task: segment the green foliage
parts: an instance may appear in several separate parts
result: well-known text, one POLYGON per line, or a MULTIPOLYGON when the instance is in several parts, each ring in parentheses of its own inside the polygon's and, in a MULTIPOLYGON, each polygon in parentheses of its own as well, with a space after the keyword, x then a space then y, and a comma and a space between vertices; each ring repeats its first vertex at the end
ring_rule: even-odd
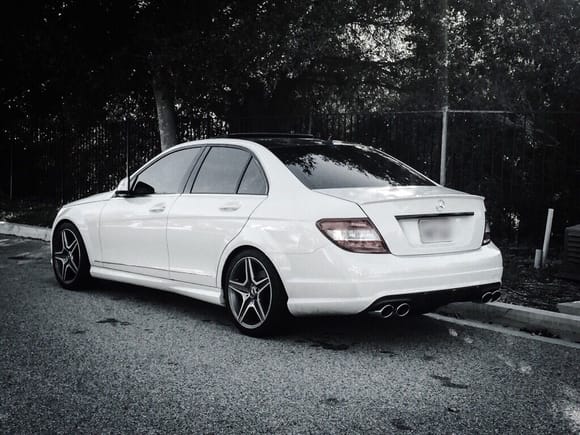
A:
MULTIPOLYGON (((579 110, 580 85, 577 79, 580 69, 580 51, 577 44, 580 39, 580 3, 574 0, 483 1, 471 2, 450 0, 448 14, 449 40, 449 62, 450 104, 452 108, 473 109, 495 109, 521 111, 540 110, 579 110)), ((418 66, 415 75, 411 69, 410 87, 426 100, 438 92, 434 86, 441 67, 437 54, 442 49, 439 36, 441 23, 432 19, 430 11, 437 10, 439 0, 424 5, 413 12, 412 25, 417 31, 412 34, 418 66)))

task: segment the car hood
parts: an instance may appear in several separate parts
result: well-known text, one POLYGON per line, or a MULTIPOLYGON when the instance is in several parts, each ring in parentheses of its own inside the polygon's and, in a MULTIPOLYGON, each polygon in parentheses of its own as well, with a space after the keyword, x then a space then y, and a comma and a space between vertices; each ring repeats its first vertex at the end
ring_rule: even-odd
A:
POLYGON ((439 186, 388 186, 390 187, 368 188, 370 187, 358 188, 344 188, 322 189, 317 189, 314 191, 325 194, 360 204, 366 204, 389 201, 410 199, 424 197, 442 197, 465 196, 474 196, 459 191, 439 186))
POLYGON ((75 206, 90 203, 104 201, 109 199, 113 196, 114 192, 115 191, 108 191, 110 192, 106 192, 97 194, 71 202, 65 205, 63 208, 75 206))

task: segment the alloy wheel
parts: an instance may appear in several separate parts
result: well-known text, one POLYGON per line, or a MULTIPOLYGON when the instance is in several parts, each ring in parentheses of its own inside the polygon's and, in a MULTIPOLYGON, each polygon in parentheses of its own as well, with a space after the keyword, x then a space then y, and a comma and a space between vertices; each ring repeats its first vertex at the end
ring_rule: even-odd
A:
POLYGON ((233 315, 237 322, 242 326, 249 329, 254 329, 260 327, 266 320, 270 311, 272 300, 272 285, 270 277, 264 265, 256 257, 243 257, 237 261, 231 270, 228 282, 228 289, 229 305, 233 315))
POLYGON ((75 280, 79 273, 81 262, 81 251, 79 241, 77 237, 73 231, 67 228, 60 229, 60 245, 54 250, 53 257, 54 268, 60 279, 67 284, 71 283, 75 280))

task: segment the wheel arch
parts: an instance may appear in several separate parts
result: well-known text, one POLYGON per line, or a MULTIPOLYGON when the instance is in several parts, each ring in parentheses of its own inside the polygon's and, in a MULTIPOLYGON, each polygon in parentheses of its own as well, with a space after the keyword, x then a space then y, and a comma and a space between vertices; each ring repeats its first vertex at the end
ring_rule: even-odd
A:
POLYGON ((225 303, 225 291, 226 273, 234 257, 239 253, 245 250, 254 250, 259 252, 267 258, 272 264, 282 283, 284 294, 286 291, 284 281, 280 272, 282 268, 276 263, 280 263, 279 258, 275 258, 263 249, 254 245, 245 243, 231 249, 225 256, 217 276, 219 281, 220 297, 220 302, 225 303))
MULTIPOLYGON (((51 253, 52 251, 52 242, 53 244, 55 234, 58 228, 64 224, 70 224, 74 226, 81 235, 81 237, 83 236, 79 228, 79 227, 74 221, 67 217, 61 217, 63 218, 58 218, 54 221, 51 232, 50 238, 51 248, 51 253)), ((83 243, 84 241, 84 236, 83 238, 83 243)))
POLYGON ((73 224, 78 230, 78 226, 69 218, 63 218, 56 220, 54 224, 54 227, 53 234, 55 229, 56 230, 59 226, 63 224, 68 223, 73 224))
POLYGON ((90 264, 94 264, 94 260, 99 260, 100 248, 98 237, 97 219, 92 217, 85 211, 79 209, 83 207, 80 204, 79 206, 62 209, 56 217, 52 227, 51 236, 51 254, 52 252, 52 242, 56 229, 65 223, 69 223, 73 225, 79 233, 82 239, 90 264))

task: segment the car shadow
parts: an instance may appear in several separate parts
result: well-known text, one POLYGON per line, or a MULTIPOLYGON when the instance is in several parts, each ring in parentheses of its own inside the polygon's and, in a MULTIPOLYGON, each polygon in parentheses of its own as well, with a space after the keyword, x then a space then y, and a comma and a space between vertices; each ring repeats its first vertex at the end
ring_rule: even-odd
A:
MULTIPOLYGON (((433 338, 434 334, 447 339, 449 335, 446 325, 425 316, 409 316, 405 318, 378 319, 365 314, 346 316, 323 316, 291 318, 285 328, 277 335, 268 339, 284 342, 305 343, 313 347, 336 351, 347 350, 360 343, 377 344, 388 342, 393 345, 425 341, 427 337, 433 338)), ((86 291, 96 297, 103 297, 115 301, 121 301, 125 304, 150 305, 161 311, 166 311, 173 316, 180 315, 187 319, 213 324, 217 327, 230 329, 227 333, 240 334, 227 314, 226 310, 222 307, 177 294, 139 286, 96 279, 91 288, 86 291)), ((385 350, 387 354, 392 352, 385 350)))

